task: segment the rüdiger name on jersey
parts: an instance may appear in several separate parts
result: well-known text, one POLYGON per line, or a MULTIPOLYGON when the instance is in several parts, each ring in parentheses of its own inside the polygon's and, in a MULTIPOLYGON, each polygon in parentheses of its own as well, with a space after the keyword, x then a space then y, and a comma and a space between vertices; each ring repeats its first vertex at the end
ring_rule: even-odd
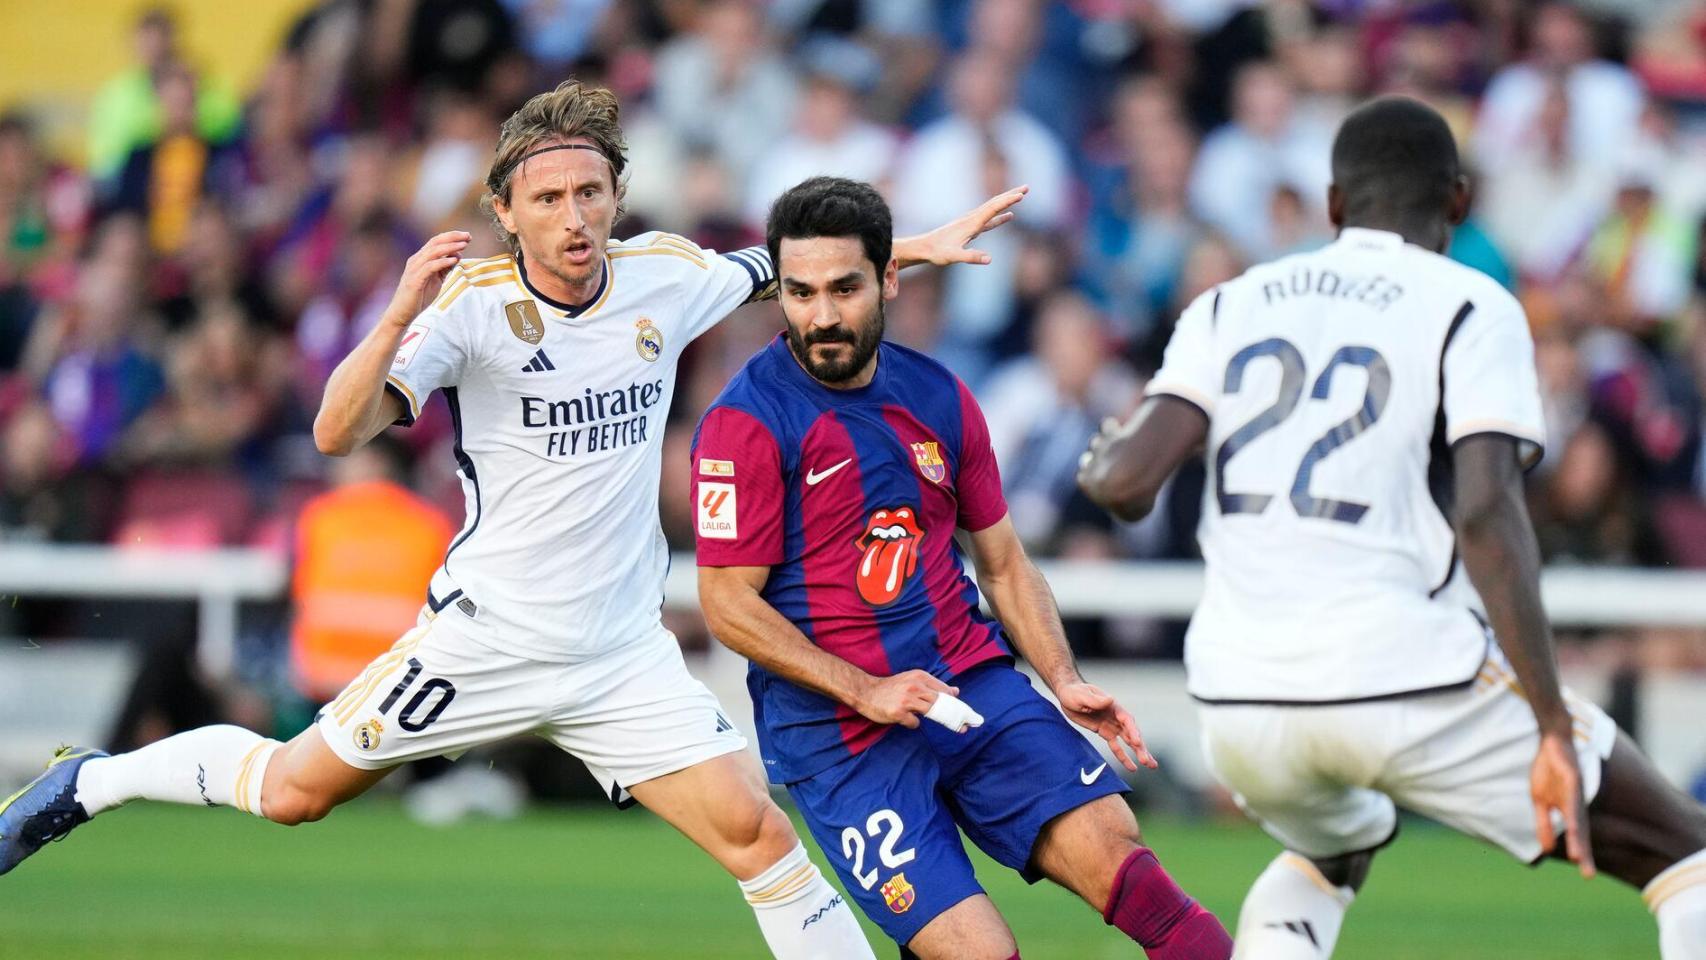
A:
POLYGON ((1191 695, 1206 701, 1323 702, 1363 699, 1467 683, 1477 675, 1490 645, 1474 592, 1459 571, 1446 505, 1450 444, 1471 433, 1500 432, 1520 439, 1530 463, 1540 455, 1544 429, 1528 324, 1517 300, 1488 277, 1386 232, 1350 228, 1325 248, 1261 265, 1199 297, 1182 315, 1148 393, 1173 395, 1199 406, 1211 421, 1200 543, 1207 564, 1204 595, 1189 628, 1186 652, 1191 695))
POLYGON ((603 290, 580 310, 539 295, 527 279, 525 262, 506 256, 460 264, 446 280, 443 293, 408 331, 386 381, 407 403, 410 422, 433 390, 445 393, 456 434, 455 454, 466 501, 466 520, 432 582, 429 606, 462 621, 459 629, 488 646, 546 661, 571 662, 658 634, 662 586, 669 555, 656 515, 664 423, 668 416, 681 349, 740 304, 770 294, 775 273, 763 248, 716 255, 672 234, 649 233, 609 246, 603 290))

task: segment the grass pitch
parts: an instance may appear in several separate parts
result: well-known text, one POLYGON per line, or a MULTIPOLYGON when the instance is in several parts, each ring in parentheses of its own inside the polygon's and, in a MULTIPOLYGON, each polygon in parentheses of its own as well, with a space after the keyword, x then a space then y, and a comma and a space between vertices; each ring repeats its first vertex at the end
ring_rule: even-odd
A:
MULTIPOLYGON (((141 804, 100 818, 0 880, 0 956, 9 960, 237 960, 487 958, 751 958, 767 956, 755 924, 732 882, 690 844, 646 812, 580 808, 541 810, 509 823, 475 822, 439 830, 413 824, 392 801, 360 801, 319 824, 289 830, 229 811, 141 804)), ((1414 824, 1377 861, 1370 882, 1349 917, 1337 958, 1492 960, 1644 960, 1657 956, 1655 928, 1635 893, 1608 879, 1585 883, 1559 864, 1532 871, 1500 853, 1428 825, 1414 824)), ((1092 960, 1140 957, 1140 951, 1069 894, 1044 884, 1034 888, 981 857, 979 875, 1014 927, 1026 960, 1092 960)), ((1245 889, 1278 849, 1249 825, 1149 819, 1145 833, 1176 877, 1231 925, 1245 889)), ((866 926, 880 958, 897 954, 873 927, 866 926)))

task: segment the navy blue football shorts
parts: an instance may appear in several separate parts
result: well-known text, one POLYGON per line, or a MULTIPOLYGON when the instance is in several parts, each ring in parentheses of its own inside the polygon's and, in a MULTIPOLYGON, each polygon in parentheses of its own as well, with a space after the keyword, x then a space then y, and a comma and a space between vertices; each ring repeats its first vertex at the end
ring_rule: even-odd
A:
POLYGON ((1030 679, 1003 660, 976 666, 952 680, 962 699, 986 719, 981 726, 959 735, 929 720, 915 730, 894 726, 866 750, 787 788, 817 841, 861 910, 898 943, 906 944, 932 919, 982 890, 959 836, 960 830, 993 859, 1035 883, 1041 877, 1029 861, 1041 829, 1055 817, 1101 797, 1128 791, 1123 781, 1079 731, 1031 686, 1030 679))

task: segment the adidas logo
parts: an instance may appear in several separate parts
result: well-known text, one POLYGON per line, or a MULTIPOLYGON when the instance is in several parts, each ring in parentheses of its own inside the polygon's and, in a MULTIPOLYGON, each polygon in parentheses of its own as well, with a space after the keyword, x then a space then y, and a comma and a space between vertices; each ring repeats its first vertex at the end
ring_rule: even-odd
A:
POLYGON ((551 371, 556 369, 543 350, 539 349, 528 365, 522 367, 522 372, 534 372, 551 371))
POLYGON ((717 721, 714 732, 719 733, 727 731, 732 731, 736 728, 718 711, 717 714, 717 721))
POLYGON ((1296 921, 1272 922, 1265 923, 1264 928, 1277 929, 1284 929, 1290 932, 1306 938, 1314 946, 1319 950, 1320 944, 1310 921, 1306 919, 1296 921))

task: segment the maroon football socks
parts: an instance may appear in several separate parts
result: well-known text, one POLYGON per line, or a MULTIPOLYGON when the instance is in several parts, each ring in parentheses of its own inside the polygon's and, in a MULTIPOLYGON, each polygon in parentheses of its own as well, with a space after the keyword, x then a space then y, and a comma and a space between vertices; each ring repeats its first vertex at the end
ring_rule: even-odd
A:
POLYGON ((1103 912, 1105 922, 1116 927, 1142 946, 1151 960, 1229 960, 1232 953, 1232 939, 1216 917, 1183 891, 1165 871, 1151 850, 1140 847, 1125 860, 1116 875, 1109 901, 1103 912))

